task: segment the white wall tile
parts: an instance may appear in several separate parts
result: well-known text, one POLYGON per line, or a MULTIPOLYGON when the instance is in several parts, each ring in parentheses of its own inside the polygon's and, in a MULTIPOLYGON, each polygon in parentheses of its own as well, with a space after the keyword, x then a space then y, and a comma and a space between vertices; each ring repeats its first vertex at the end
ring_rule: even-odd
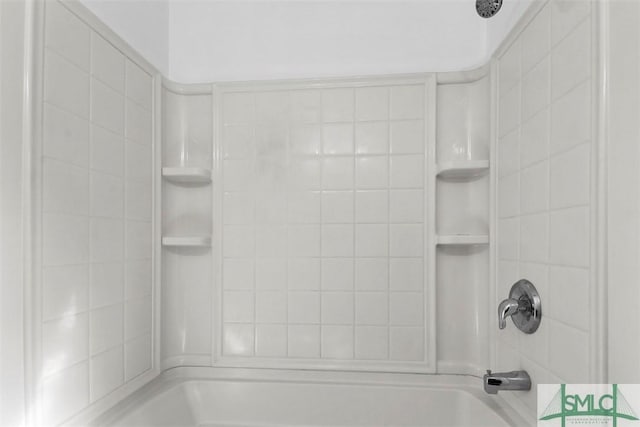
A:
POLYGON ((225 226, 223 233, 223 250, 225 256, 234 257, 245 257, 254 255, 254 244, 255 238, 253 228, 246 226, 225 226))
MULTIPOLYGON (((270 260, 257 260, 256 263, 260 263, 260 270, 254 270, 254 263, 252 259, 244 258, 240 259, 224 259, 223 263, 223 282, 225 289, 234 290, 249 290, 254 288, 254 273, 256 276, 256 287, 258 287, 258 278, 261 278, 261 281, 270 283, 270 279, 279 272, 284 280, 286 280, 286 270, 282 270, 278 269, 276 264, 270 260)), ((269 284, 263 287, 269 289, 269 284)))
POLYGON ((256 93, 256 121, 260 123, 264 123, 285 122, 289 117, 289 96, 287 92, 271 91, 270 92, 256 93))
POLYGON ((389 332, 387 327, 369 326, 357 326, 355 333, 355 355, 356 359, 368 360, 383 360, 387 358, 389 343, 389 332))
POLYGON ((288 223, 319 223, 321 220, 321 192, 292 192, 288 194, 288 223))
POLYGON ((521 131, 519 155, 520 155, 520 163, 522 167, 529 166, 539 161, 546 159, 549 153, 549 132, 550 126, 549 109, 544 109, 522 125, 521 131))
POLYGON ((124 166, 125 162, 124 147, 124 141, 123 137, 96 125, 91 125, 91 158, 90 160, 91 168, 95 170, 117 176, 124 176, 124 166))
POLYGON ((126 221, 125 252, 126 260, 147 259, 151 258, 152 249, 151 230, 151 224, 148 222, 129 220, 131 221, 126 221))
POLYGON ((139 298, 129 300, 125 302, 125 340, 127 340, 138 337, 143 334, 151 333, 152 321, 152 302, 150 296, 144 296, 139 298))
MULTIPOLYGON (((261 290, 271 290, 284 289, 287 284, 287 262, 286 258, 273 258, 269 259, 256 259, 255 264, 255 288, 261 290)), ((232 269, 233 273, 230 273, 229 282, 225 276, 224 282, 229 288, 248 289, 252 288, 253 274, 253 270, 244 266, 245 264, 250 263, 250 260, 242 260, 242 264, 232 269), (241 267, 244 272, 239 272, 241 267)), ((230 262, 237 260, 225 260, 225 265, 230 262)))
POLYGON ((519 86, 512 88, 501 97, 498 104, 499 111, 498 122, 498 136, 501 137, 516 129, 520 122, 520 111, 521 107, 520 88, 519 86))
MULTIPOLYGON (((234 126, 225 126, 223 130, 224 134, 223 155, 225 159, 229 158, 244 159, 251 157, 255 151, 255 147, 254 132, 252 127, 248 125, 240 125, 234 126)), ((304 150, 304 146, 308 144, 306 133, 301 132, 298 128, 292 129, 292 148, 300 150, 304 150), (295 132, 300 132, 300 137, 294 138, 294 135, 299 135, 295 132)))
POLYGON ((497 153, 499 169, 497 174, 501 178, 515 173, 519 170, 520 164, 521 147, 520 142, 520 133, 517 129, 499 139, 497 146, 498 153, 497 153))
POLYGON ((288 320, 290 324, 299 324, 320 323, 320 293, 316 292, 303 292, 297 291, 295 292, 289 292, 288 299, 288 320))
POLYGON ((543 263, 548 261, 549 257, 549 224, 548 213, 522 216, 520 219, 520 247, 519 258, 524 261, 535 262, 539 262, 543 263))
POLYGON ((144 335, 125 343, 125 380, 128 381, 143 373, 151 368, 151 352, 152 346, 151 339, 151 335, 144 335))
POLYGON ((91 358, 90 367, 91 365, 90 380, 90 394, 92 402, 97 400, 111 392, 123 384, 124 378, 124 353, 122 347, 117 347, 99 354, 91 358))
POLYGON ((424 190, 391 190, 389 193, 390 200, 389 205, 389 221, 393 223, 420 223, 424 221, 424 190))
POLYGON ((322 358, 333 359, 352 359, 354 351, 353 326, 322 326, 321 331, 321 354, 322 358))
POLYGON ((354 135, 353 124, 343 123, 333 123, 323 125, 323 144, 322 142, 323 153, 327 155, 335 155, 354 154, 354 135))
POLYGON ((420 155, 395 155, 390 157, 390 179, 389 183, 392 188, 420 188, 424 186, 424 157, 420 155))
POLYGON ((86 167, 89 163, 89 122, 85 119, 61 109, 55 106, 45 103, 43 113, 43 154, 48 157, 53 158, 79 166, 86 167))
POLYGON ((123 304, 116 304, 111 306, 93 310, 90 315, 90 345, 91 355, 97 354, 114 347, 122 344, 123 340, 124 318, 123 304))
MULTIPOLYGON (((255 321, 258 323, 286 323, 287 319, 287 295, 283 292, 256 292, 256 316, 255 321)), ((263 341, 267 338, 263 336, 263 341)), ((258 333, 258 337, 260 337, 260 333, 258 333)))
MULTIPOLYGON (((287 229, 283 226, 260 226, 256 228, 255 235, 255 255, 258 257, 274 257, 285 256, 287 251, 287 229)), ((243 256, 247 256, 251 254, 250 240, 246 240, 243 244, 245 246, 241 254, 243 256)), ((243 239, 249 239, 251 236, 244 236, 243 239)), ((246 229, 245 227, 245 232, 250 232, 246 229)))
POLYGON ((322 91, 322 117, 325 122, 348 122, 353 120, 354 116, 354 89, 346 88, 344 89, 330 89, 322 91))
POLYGON ((386 223, 389 219, 389 195, 387 190, 360 190, 356 192, 356 223, 362 224, 365 223, 386 223))
POLYGON ((520 41, 516 40, 507 51, 500 59, 498 66, 498 82, 500 89, 500 95, 504 96, 512 87, 518 83, 521 75, 521 50, 520 41))
POLYGON ((424 291, 424 264, 422 258, 396 258, 389 261, 390 275, 389 286, 391 290, 398 291, 424 291))
POLYGON ((293 189, 307 189, 316 190, 322 188, 322 163, 320 159, 310 159, 291 159, 289 173, 289 187, 293 189))
POLYGON ((123 243, 124 229, 122 220, 101 218, 92 218, 90 225, 91 229, 90 232, 91 242, 90 246, 91 262, 99 262, 120 261, 123 259, 124 251, 123 243))
POLYGON ((390 256, 397 256, 418 257, 423 255, 423 225, 410 225, 392 224, 390 227, 390 256))
POLYGON ((125 182, 125 218, 147 221, 151 221, 152 217, 152 193, 151 182, 125 182))
POLYGON ((302 225, 300 226, 290 226, 288 229, 288 253, 294 257, 315 257, 320 256, 320 243, 321 235, 320 226, 314 225, 302 225))
POLYGON ((54 50, 87 72, 89 70, 90 44, 91 31, 87 25, 77 18, 64 6, 58 2, 53 1, 47 3, 45 10, 45 43, 46 47, 54 50))
POLYGON ((569 92, 552 104, 551 115, 551 124, 550 153, 556 153, 568 149, 576 145, 589 140, 591 136, 591 126, 585 125, 591 122, 591 107, 590 82, 587 81, 569 92))
POLYGON ((152 174, 151 169, 151 161, 152 159, 150 147, 132 143, 127 143, 125 146, 125 153, 126 157, 125 164, 125 177, 131 181, 136 180, 134 181, 150 182, 152 174))
POLYGON ((385 121, 380 121, 378 122, 362 122, 356 123, 355 132, 355 136, 356 152, 359 154, 385 154, 389 152, 389 124, 385 121))
POLYGON ((54 214, 43 214, 43 266, 53 265, 78 264, 87 262, 89 253, 89 218, 66 215, 54 214))
POLYGON ((253 325, 241 324, 227 324, 224 326, 223 347, 223 352, 227 355, 240 355, 245 356, 254 354, 254 329, 253 325))
POLYGON ((91 71, 92 75, 119 92, 124 94, 125 86, 125 58, 123 54, 102 37, 94 32, 91 33, 91 48, 92 52, 91 59, 91 71))
POLYGON ((256 328, 256 355, 266 357, 285 357, 287 354, 287 325, 258 325, 256 328))
POLYGON ((321 92, 318 90, 300 90, 290 92, 290 107, 291 119, 293 122, 316 123, 320 121, 321 113, 321 92))
POLYGON ((389 164, 389 159, 385 156, 368 156, 366 157, 360 157, 356 159, 356 187, 359 189, 376 189, 385 188, 388 186, 389 164))
MULTIPOLYGON (((116 218, 122 218, 124 215, 124 184, 121 178, 116 177, 97 172, 91 172, 90 177, 90 214, 94 216, 116 218)), ((144 214, 149 215, 151 208, 150 204, 144 207, 144 214)))
POLYGON ((388 286, 389 262, 387 258, 356 258, 356 290, 386 290, 388 286))
POLYGON ((521 38, 521 49, 525 54, 521 54, 521 63, 523 75, 547 55, 550 49, 550 34, 551 6, 547 5, 539 12, 537 16, 527 27, 523 32, 521 38))
POLYGON ((551 3, 551 18, 552 22, 551 29, 551 36, 552 44, 555 45, 574 29, 578 23, 585 19, 590 12, 591 8, 591 3, 571 0, 557 0, 551 3))
POLYGON ((352 290, 354 287, 354 261, 350 258, 324 258, 322 261, 322 269, 321 273, 322 281, 321 286, 322 290, 352 290))
POLYGON ((591 157, 591 144, 583 144, 567 152, 561 154, 550 160, 550 207, 554 209, 588 204, 590 200, 590 175, 591 165, 590 161, 591 157))
POLYGON ((391 88, 390 105, 390 117, 392 120, 397 119, 422 119, 424 112, 424 86, 420 85, 415 85, 413 86, 397 86, 391 88))
POLYGON ((223 309, 223 318, 225 322, 230 322, 249 323, 254 321, 255 311, 254 293, 242 291, 224 292, 223 309))
POLYGON ((350 223, 354 221, 354 195, 353 191, 324 191, 322 194, 322 222, 327 223, 350 223))
POLYGON ((293 290, 316 290, 320 289, 320 282, 321 262, 319 258, 293 258, 288 261, 288 275, 287 277, 288 289, 293 290))
POLYGON ((90 265, 90 294, 91 308, 95 308, 107 306, 123 302, 124 298, 124 273, 122 263, 95 263, 90 265))
POLYGON ((400 326, 418 326, 423 324, 424 310, 424 298, 422 293, 406 292, 392 292, 389 297, 389 320, 391 325, 400 326))
POLYGON ((322 188, 329 190, 344 190, 353 188, 354 176, 354 162, 352 158, 324 158, 322 162, 322 188))
POLYGON ((591 34, 590 21, 586 20, 575 29, 572 33, 556 46, 551 56, 552 75, 553 77, 551 83, 552 97, 556 99, 585 79, 591 74, 592 63, 591 58, 591 34))
POLYGON ((43 376, 51 375, 87 358, 88 356, 88 340, 89 332, 88 317, 86 313, 76 314, 43 323, 42 328, 42 344, 43 376))
POLYGON ((89 363, 85 361, 72 366, 67 369, 45 379, 42 386, 42 417, 52 424, 59 424, 80 411, 88 405, 89 401, 89 363))
POLYGON ((42 276, 42 316, 44 321, 49 320, 63 316, 75 314, 83 311, 87 309, 89 304, 89 290, 87 285, 89 278, 89 273, 86 265, 70 265, 68 266, 47 267, 43 269, 42 276))
POLYGON ((499 219, 498 226, 498 252, 501 259, 507 259, 516 260, 519 258, 520 240, 520 218, 499 219))
POLYGON ((224 224, 251 224, 255 220, 254 199, 253 195, 251 193, 237 192, 227 192, 224 194, 223 207, 223 218, 224 224))
POLYGON ((345 257, 353 256, 354 252, 354 225, 341 225, 322 225, 322 256, 331 257, 345 257))
POLYGON ((377 325, 384 326, 389 323, 389 316, 388 312, 389 298, 387 293, 379 292, 357 292, 355 298, 355 321, 357 325, 377 325))
POLYGON ((385 87, 371 87, 369 88, 360 88, 356 89, 356 120, 360 121, 387 120, 389 117, 389 89, 385 87))
POLYGON ((151 260, 137 260, 135 261, 127 261, 124 268, 125 276, 125 298, 136 298, 144 296, 151 295, 152 291, 152 265, 151 260))
POLYGON ((321 298, 321 319, 323 324, 353 324, 354 320, 354 297, 353 293, 347 292, 323 292, 321 298))
POLYGON ((549 164, 545 161, 523 170, 520 176, 520 212, 524 214, 540 212, 549 209, 549 164))
MULTIPOLYGON (((522 122, 524 122, 549 105, 550 70, 549 59, 544 59, 523 77, 522 84, 522 122)), ((557 74, 553 73, 554 77, 557 74)))
POLYGON ((356 226, 356 235, 355 252, 357 257, 383 257, 388 255, 389 244, 388 229, 388 224, 360 224, 356 226))
POLYGON ((124 99, 122 95, 94 78, 91 81, 91 118, 92 122, 99 125, 120 135, 124 134, 124 99))
POLYGON ((153 95, 152 80, 151 76, 130 60, 127 59, 126 64, 126 96, 139 104, 148 110, 151 110, 152 106, 153 95))
POLYGON ((74 114, 84 118, 89 118, 89 74, 55 53, 50 51, 45 51, 44 99, 44 100, 74 114))
POLYGON ((390 342, 389 347, 390 359, 395 360, 402 360, 415 361, 422 360, 424 356, 424 329, 421 327, 390 327, 390 342))
POLYGON ((584 330, 589 328, 589 287, 590 283, 588 270, 575 268, 551 266, 549 270, 549 299, 548 312, 550 316, 576 328, 584 330), (567 301, 571 301, 571 309, 567 311, 567 301))
POLYGON ((549 366, 551 371, 560 375, 571 383, 580 383, 588 377, 589 358, 584 356, 588 354, 588 335, 584 332, 575 329, 558 322, 551 321, 549 327, 549 366))
POLYGON ((424 122, 421 120, 413 120, 411 121, 401 121, 391 123, 390 141, 391 143, 391 153, 396 154, 407 154, 424 153, 425 149, 424 128, 424 122))
POLYGON ((126 116, 125 117, 125 134, 127 139, 145 145, 151 145, 152 141, 152 117, 150 112, 144 109, 137 104, 127 99, 125 103, 126 116))
POLYGON ((45 158, 42 165, 43 197, 43 211, 46 212, 85 215, 89 212, 89 196, 88 173, 86 169, 78 167, 54 160, 45 158))
POLYGON ((303 358, 320 358, 320 327, 316 325, 290 325, 288 328, 288 354, 290 357, 303 358))
POLYGON ((550 214, 550 240, 549 245, 550 257, 550 261, 555 264, 584 267, 589 265, 590 246, 589 241, 590 237, 589 232, 590 227, 589 216, 589 210, 586 208, 576 208, 554 212, 550 214))

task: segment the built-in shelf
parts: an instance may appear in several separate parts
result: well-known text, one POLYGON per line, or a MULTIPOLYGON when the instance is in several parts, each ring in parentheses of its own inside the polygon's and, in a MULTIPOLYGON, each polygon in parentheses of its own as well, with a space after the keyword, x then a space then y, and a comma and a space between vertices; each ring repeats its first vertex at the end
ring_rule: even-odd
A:
POLYGON ((183 247, 211 247, 211 237, 207 236, 166 236, 162 238, 162 246, 183 247))
POLYGON ((211 182, 211 172, 209 169, 192 167, 162 167, 162 174, 164 178, 172 182, 179 183, 206 184, 211 182))
POLYGON ((474 161, 453 161, 440 164, 437 169, 437 176, 442 179, 453 181, 465 181, 478 178, 486 174, 489 169, 489 160, 476 160, 474 161))
POLYGON ((484 245, 489 243, 489 239, 488 235, 468 235, 463 234, 459 235, 438 235, 436 241, 438 245, 484 245))

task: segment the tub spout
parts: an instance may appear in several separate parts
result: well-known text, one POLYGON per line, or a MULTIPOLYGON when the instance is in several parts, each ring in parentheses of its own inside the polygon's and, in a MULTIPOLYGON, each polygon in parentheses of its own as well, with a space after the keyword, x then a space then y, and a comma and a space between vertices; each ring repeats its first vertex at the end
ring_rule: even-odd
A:
POLYGON ((527 391, 531 389, 531 379, 526 371, 515 371, 500 373, 492 373, 491 370, 487 370, 487 374, 484 375, 483 380, 485 393, 496 394, 501 390, 516 390, 527 391))

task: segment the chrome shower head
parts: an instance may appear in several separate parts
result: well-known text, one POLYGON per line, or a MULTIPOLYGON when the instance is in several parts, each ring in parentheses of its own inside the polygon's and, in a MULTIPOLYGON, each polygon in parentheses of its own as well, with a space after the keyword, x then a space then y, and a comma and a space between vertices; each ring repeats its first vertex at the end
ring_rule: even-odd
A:
POLYGON ((500 9, 502 5, 502 0, 476 0, 476 10, 479 16, 485 18, 489 18, 494 16, 500 9))

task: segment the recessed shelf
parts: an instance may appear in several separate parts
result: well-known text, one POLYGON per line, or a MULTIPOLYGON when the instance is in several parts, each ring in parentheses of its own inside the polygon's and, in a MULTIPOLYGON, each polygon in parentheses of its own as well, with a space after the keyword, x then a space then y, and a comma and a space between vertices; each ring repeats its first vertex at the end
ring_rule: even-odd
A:
POLYGON ((463 234, 459 235, 441 235, 437 236, 436 243, 439 245, 485 245, 489 243, 489 239, 488 235, 466 235, 463 234))
POLYGON ((437 176, 442 179, 452 181, 466 181, 478 178, 486 174, 489 169, 489 160, 476 160, 474 161, 454 161, 442 163, 437 169, 437 176))
POLYGON ((211 172, 209 169, 192 167, 162 167, 162 174, 164 178, 172 182, 181 183, 193 183, 206 184, 211 182, 211 172))
POLYGON ((211 247, 211 237, 207 236, 163 236, 162 239, 162 246, 183 247, 211 247))

